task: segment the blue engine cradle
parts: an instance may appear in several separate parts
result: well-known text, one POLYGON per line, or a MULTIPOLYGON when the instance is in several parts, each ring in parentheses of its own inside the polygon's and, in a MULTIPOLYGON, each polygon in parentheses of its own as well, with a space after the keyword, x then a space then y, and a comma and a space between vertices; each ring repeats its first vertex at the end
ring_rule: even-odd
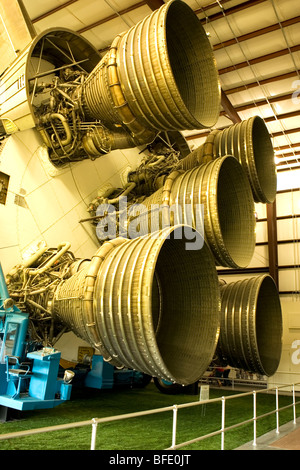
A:
POLYGON ((127 368, 117 369, 103 359, 103 356, 94 354, 92 360, 92 365, 91 369, 87 374, 84 381, 84 386, 96 389, 110 389, 125 386, 139 386, 144 384, 145 376, 143 373, 133 370, 127 368))
POLYGON ((57 351, 44 348, 44 349, 27 354, 27 358, 33 360, 31 373, 26 376, 13 378, 13 374, 8 373, 7 363, 0 363, 0 405, 5 407, 23 411, 28 410, 52 408, 70 399, 72 386, 57 378, 61 353, 57 351))
POLYGON ((58 378, 59 365, 61 353, 51 348, 44 348, 37 351, 25 352, 28 342, 27 343, 28 335, 29 315, 16 307, 10 299, 3 272, 0 263, 0 406, 20 410, 29 410, 51 408, 65 401, 70 399, 72 385, 58 378), (24 361, 29 361, 30 365, 30 373, 25 374, 17 368, 23 367, 24 361), (9 359, 17 361, 13 366, 9 364, 9 359))

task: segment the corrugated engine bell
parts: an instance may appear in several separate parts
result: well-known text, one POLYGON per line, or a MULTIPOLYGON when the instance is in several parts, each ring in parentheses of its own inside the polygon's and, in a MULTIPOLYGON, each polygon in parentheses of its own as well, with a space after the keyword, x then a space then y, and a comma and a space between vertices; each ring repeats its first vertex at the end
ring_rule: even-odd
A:
POLYGON ((274 150, 270 135, 263 119, 258 116, 254 116, 241 122, 230 126, 223 130, 213 130, 209 135, 204 143, 193 151, 180 162, 181 168, 186 170, 207 162, 213 159, 228 155, 234 156, 241 164, 248 177, 253 193, 254 201, 258 203, 273 203, 276 197, 277 183, 277 174, 274 156, 274 150))
POLYGON ((247 267, 254 253, 256 239, 255 226, 254 203, 251 188, 246 175, 238 161, 233 156, 226 156, 201 165, 187 171, 172 172, 165 181, 165 185, 142 202, 146 210, 140 217, 141 227, 141 233, 145 234, 150 232, 153 224, 153 207, 160 204, 162 208, 166 204, 170 208, 169 217, 165 220, 161 219, 158 223, 186 223, 201 231, 200 226, 204 232, 205 239, 213 254, 218 265, 235 268, 247 267))
POLYGON ((214 149, 215 156, 221 156, 226 154, 230 154, 236 157, 240 162, 247 174, 251 185, 255 202, 266 203, 271 203, 275 201, 277 186, 277 178, 273 147, 268 130, 263 119, 258 116, 255 116, 232 126, 220 132, 215 134, 214 149))
POLYGON ((104 243, 89 263, 60 285, 54 294, 53 307, 56 317, 81 338, 96 348, 103 357, 117 367, 125 366, 170 381, 185 385, 195 382, 202 376, 212 359, 218 340, 220 320, 220 302, 219 285, 213 257, 205 243, 201 250, 186 250, 186 242, 195 237, 195 231, 189 226, 176 226, 164 230, 156 234, 131 240, 120 238, 104 243))
POLYGON ((164 130, 168 131, 212 127, 218 119, 221 99, 218 72, 210 43, 206 33, 194 12, 186 3, 179 0, 171 0, 126 32, 117 36, 113 42, 109 51, 95 68, 83 85, 81 91, 83 108, 87 119, 98 119, 109 128, 115 129, 115 125, 123 125, 130 131, 137 144, 151 142, 158 131, 164 130))
POLYGON ((273 279, 270 275, 263 275, 235 282, 221 286, 221 321, 220 336, 217 349, 218 357, 233 367, 268 376, 272 376, 276 371, 280 362, 282 346, 282 315, 279 294, 273 279))

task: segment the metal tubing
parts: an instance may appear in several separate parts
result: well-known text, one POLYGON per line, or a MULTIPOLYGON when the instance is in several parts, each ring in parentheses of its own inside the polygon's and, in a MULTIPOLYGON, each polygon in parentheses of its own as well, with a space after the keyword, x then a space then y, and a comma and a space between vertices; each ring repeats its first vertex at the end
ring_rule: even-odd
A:
POLYGON ((204 245, 201 250, 186 250, 186 242, 191 240, 195 232, 191 227, 175 226, 164 230, 155 235, 130 240, 118 239, 103 244, 91 262, 58 286, 54 296, 53 307, 56 316, 76 334, 97 349, 107 361, 118 367, 124 366, 183 385, 193 383, 199 379, 207 368, 214 354, 219 334, 220 309, 219 286, 214 260, 208 247, 204 245))
POLYGON ((221 323, 220 336, 217 351, 218 357, 234 367, 269 376, 273 375, 277 370, 281 356, 282 344, 282 315, 279 295, 275 284, 271 276, 267 274, 221 286, 221 323))
POLYGON ((278 435, 280 431, 279 430, 280 425, 279 424, 279 400, 278 387, 276 387, 276 432, 278 435))
POLYGON ((256 391, 253 391, 253 443, 252 445, 256 447, 257 443, 257 408, 256 391))
POLYGON ((295 385, 294 383, 292 387, 293 403, 293 423, 296 424, 296 409, 295 392, 295 385))
POLYGON ((220 131, 216 129, 211 131, 206 140, 204 144, 203 144, 191 152, 184 158, 180 162, 179 167, 184 170, 192 169, 201 164, 206 163, 214 159, 214 145, 215 137, 220 131))
POLYGON ((225 427, 225 411, 226 401, 224 395, 222 398, 222 407, 221 424, 221 450, 224 450, 225 438, 225 431, 224 433, 225 427))
POLYGON ((47 263, 39 268, 32 268, 28 269, 28 275, 37 275, 41 274, 45 272, 60 258, 70 249, 71 245, 69 242, 63 242, 58 246, 57 253, 47 261, 47 263))
POLYGON ((41 117, 41 122, 45 124, 46 123, 51 122, 55 120, 57 120, 61 123, 65 133, 65 137, 64 139, 60 139, 58 143, 53 143, 54 148, 58 148, 61 146, 66 146, 71 143, 72 137, 71 129, 67 120, 62 114, 58 113, 49 113, 41 117))
POLYGON ((176 441, 177 423, 178 409, 177 405, 173 405, 173 418, 172 435, 172 447, 176 446, 176 441))
POLYGON ((96 444, 97 429, 98 423, 94 417, 92 424, 92 432, 91 445, 91 449, 89 450, 95 450, 96 444))

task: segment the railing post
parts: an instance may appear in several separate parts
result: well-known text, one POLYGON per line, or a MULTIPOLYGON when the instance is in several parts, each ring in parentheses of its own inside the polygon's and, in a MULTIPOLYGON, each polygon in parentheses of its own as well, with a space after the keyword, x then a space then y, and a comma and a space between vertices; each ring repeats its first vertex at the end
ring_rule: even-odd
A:
POLYGON ((91 446, 91 450, 95 450, 96 442, 97 426, 98 424, 96 418, 93 418, 92 421, 92 433, 91 446))
POLYGON ((253 446, 255 446, 257 445, 256 438, 256 423, 257 419, 256 408, 256 391, 253 391, 253 446))
POLYGON ((222 400, 222 410, 221 427, 222 432, 221 435, 221 450, 224 450, 224 445, 225 435, 224 431, 225 427, 225 398, 223 395, 222 400))
POLYGON ((279 400, 278 391, 278 387, 276 387, 276 432, 278 435, 279 431, 279 400))
POLYGON ((177 421, 177 412, 178 410, 177 405, 173 405, 173 421, 172 438, 172 446, 173 448, 176 444, 176 439, 177 421))
POLYGON ((296 409, 295 394, 295 384, 293 384, 293 423, 296 424, 296 409))

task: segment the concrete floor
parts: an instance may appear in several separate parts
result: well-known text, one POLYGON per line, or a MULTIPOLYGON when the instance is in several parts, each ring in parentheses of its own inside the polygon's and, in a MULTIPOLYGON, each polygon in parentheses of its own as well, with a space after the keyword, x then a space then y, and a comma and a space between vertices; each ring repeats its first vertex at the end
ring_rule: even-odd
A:
POLYGON ((280 426, 278 433, 274 430, 258 438, 257 439, 256 446, 253 446, 253 440, 239 447, 235 450, 294 450, 300 450, 300 418, 296 419, 296 425, 292 421, 284 425, 280 426))

